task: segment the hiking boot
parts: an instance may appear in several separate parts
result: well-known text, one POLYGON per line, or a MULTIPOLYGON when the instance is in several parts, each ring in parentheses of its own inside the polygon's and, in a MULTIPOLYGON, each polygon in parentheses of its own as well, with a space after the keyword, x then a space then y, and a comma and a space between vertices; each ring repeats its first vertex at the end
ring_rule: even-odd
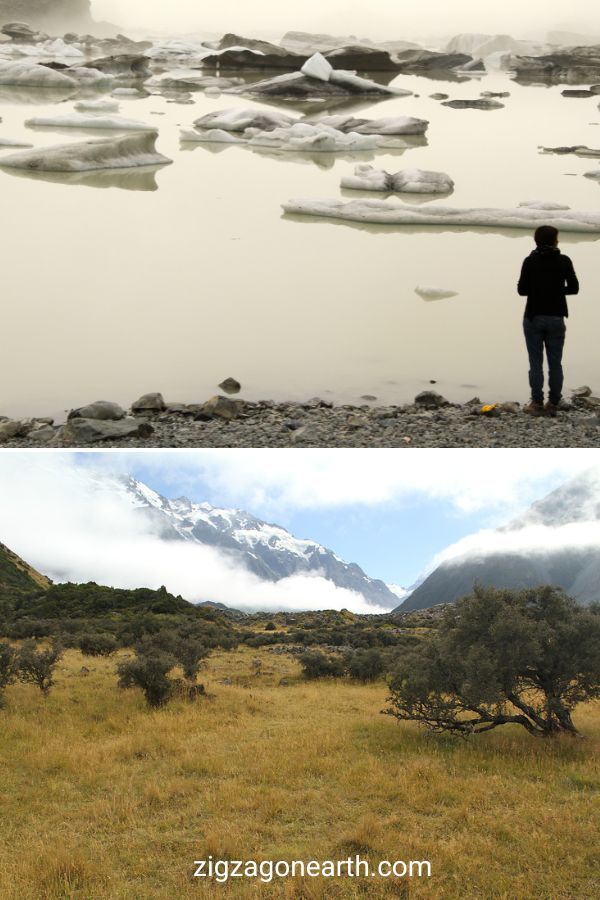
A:
POLYGON ((544 415, 551 417, 556 417, 559 409, 559 405, 552 402, 549 399, 544 406, 544 415))
POLYGON ((543 403, 537 401, 531 400, 528 404, 523 407, 523 412, 533 416, 540 416, 544 415, 544 407, 543 403))

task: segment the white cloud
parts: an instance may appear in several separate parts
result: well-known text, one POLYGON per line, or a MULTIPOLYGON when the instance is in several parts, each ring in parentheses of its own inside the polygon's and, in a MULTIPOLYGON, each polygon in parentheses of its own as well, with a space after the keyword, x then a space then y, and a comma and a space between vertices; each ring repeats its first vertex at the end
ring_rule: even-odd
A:
POLYGON ((484 530, 466 537, 447 548, 433 560, 431 570, 444 562, 450 564, 485 558, 495 554, 516 554, 530 557, 535 554, 546 554, 567 549, 584 549, 592 547, 600 548, 600 521, 571 523, 558 526, 532 525, 516 530, 504 531, 484 530))
MULTIPOLYGON (((288 509, 315 509, 338 508, 354 504, 379 505, 417 496, 450 502, 461 512, 473 512, 492 507, 514 510, 524 506, 545 490, 548 479, 564 480, 590 467, 600 465, 600 451, 592 449, 505 450, 501 449, 463 450, 421 449, 417 451, 389 449, 289 450, 232 449, 169 453, 145 453, 141 462, 180 490, 182 485, 191 493, 200 481, 210 483, 221 504, 239 506, 265 515, 288 509)), ((126 453, 105 456, 105 465, 127 471, 131 469, 131 457, 126 453)))
POLYGON ((0 535, 3 542, 37 568, 55 580, 83 582, 90 580, 125 588, 166 586, 170 591, 192 601, 210 600, 241 609, 351 609, 356 612, 383 612, 357 593, 337 587, 323 577, 303 575, 286 578, 276 583, 263 581, 240 566, 233 565, 227 556, 213 548, 162 540, 118 493, 105 491, 86 469, 77 468, 69 454, 7 453, 0 455, 0 535))

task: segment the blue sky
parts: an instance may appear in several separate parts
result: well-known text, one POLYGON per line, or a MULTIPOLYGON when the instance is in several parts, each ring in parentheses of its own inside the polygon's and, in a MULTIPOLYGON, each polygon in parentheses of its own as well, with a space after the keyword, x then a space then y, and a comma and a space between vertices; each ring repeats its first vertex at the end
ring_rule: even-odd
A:
POLYGON ((600 461, 600 451, 437 450, 421 451, 334 451, 234 451, 220 451, 78 454, 79 463, 131 474, 168 498, 186 495, 193 501, 240 508, 283 526, 297 536, 317 540, 349 561, 356 562, 371 576, 408 587, 430 566, 436 554, 469 534, 502 524, 578 472, 600 461))

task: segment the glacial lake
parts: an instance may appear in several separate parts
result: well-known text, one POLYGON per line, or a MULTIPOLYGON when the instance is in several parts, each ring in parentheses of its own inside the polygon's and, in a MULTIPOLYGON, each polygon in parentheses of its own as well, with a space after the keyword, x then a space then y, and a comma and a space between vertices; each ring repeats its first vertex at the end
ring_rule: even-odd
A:
MULTIPOLYGON (((539 146, 584 145, 600 147, 600 98, 568 99, 561 96, 562 86, 521 86, 502 73, 459 83, 402 75, 392 82, 419 95, 343 106, 342 110, 368 117, 411 115, 430 120, 426 143, 415 138, 405 151, 387 150, 344 156, 258 151, 242 146, 179 143, 179 131, 204 113, 227 108, 266 105, 238 97, 193 94, 194 106, 171 103, 159 95, 135 99, 120 97, 121 115, 152 123, 160 132, 157 148, 175 162, 155 172, 95 173, 73 176, 31 175, 0 169, 2 304, 2 350, 0 358, 0 415, 62 415, 64 410, 101 398, 128 405, 142 393, 160 390, 168 401, 200 402, 217 392, 218 382, 231 375, 242 382, 244 399, 305 400, 317 395, 338 403, 360 403, 365 393, 384 403, 406 402, 431 385, 454 402, 479 396, 483 402, 527 399, 527 362, 521 328, 523 301, 515 292, 521 262, 534 246, 529 230, 383 227, 284 216, 280 205, 291 198, 385 197, 340 190, 340 179, 362 161, 394 173, 403 167, 446 171, 457 184, 451 197, 423 200, 416 195, 402 195, 403 201, 470 207, 508 207, 535 200, 568 204, 572 209, 598 210, 600 183, 582 176, 599 165, 599 160, 540 154, 539 146), (474 99, 485 91, 511 91, 503 110, 481 111, 449 109, 427 95, 442 91, 454 99, 474 99), (417 285, 453 289, 457 297, 427 302, 414 292, 417 285)), ((585 383, 600 390, 598 339, 600 332, 600 236, 562 234, 561 247, 573 260, 583 289, 571 300, 565 357, 566 391, 585 383)), ((29 92, 0 87, 0 136, 41 146, 108 136, 113 132, 25 128, 27 117, 72 113, 74 99, 53 102, 43 91, 29 92)), ((281 102, 276 107, 294 113, 294 105, 281 102)))

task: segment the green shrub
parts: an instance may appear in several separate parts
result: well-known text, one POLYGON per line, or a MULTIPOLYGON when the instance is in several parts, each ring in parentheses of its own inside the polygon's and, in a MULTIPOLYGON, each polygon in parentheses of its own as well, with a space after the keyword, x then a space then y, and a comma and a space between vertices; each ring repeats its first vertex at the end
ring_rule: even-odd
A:
POLYGON ((55 639, 50 648, 43 650, 38 648, 35 641, 29 640, 22 646, 18 656, 19 680, 37 685, 43 694, 47 695, 54 683, 54 671, 63 654, 62 645, 55 639))
POLYGON ((334 656, 328 656, 317 650, 304 652, 299 658, 303 671, 304 676, 308 679, 315 679, 323 677, 341 677, 344 673, 344 662, 340 657, 334 656))

